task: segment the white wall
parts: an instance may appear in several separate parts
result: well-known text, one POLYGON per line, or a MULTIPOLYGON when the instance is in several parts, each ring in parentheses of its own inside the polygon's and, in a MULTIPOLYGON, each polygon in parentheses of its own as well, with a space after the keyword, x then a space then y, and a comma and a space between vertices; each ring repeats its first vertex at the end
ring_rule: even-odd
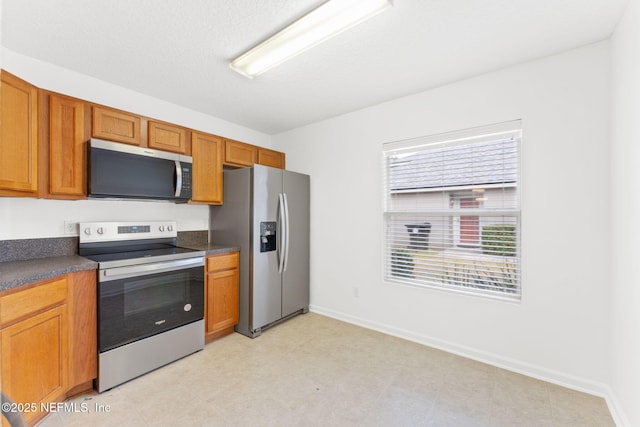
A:
POLYGON ((611 253, 612 267, 611 293, 612 297, 612 387, 617 398, 618 412, 625 413, 626 425, 640 427, 640 248, 637 243, 640 232, 640 163, 640 145, 638 138, 640 131, 640 0, 631 0, 623 18, 612 37, 612 137, 611 160, 611 193, 610 201, 612 209, 611 226, 612 249, 611 253))
POLYGON ((608 148, 609 132, 609 44, 600 43, 420 93, 274 136, 276 148, 286 151, 289 168, 311 174, 312 231, 311 242, 311 298, 312 310, 590 392, 605 396, 609 379, 609 261, 607 196, 609 188, 608 148), (522 228, 522 303, 512 303, 451 293, 384 283, 382 279, 382 244, 383 240, 381 151, 383 143, 516 119, 523 119, 522 228))
POLYGON ((190 205, 167 202, 90 200, 68 201, 26 198, 0 197, 0 240, 4 240, 66 236, 64 229, 65 221, 79 222, 104 221, 177 220, 178 231, 201 230, 208 230, 208 205, 190 205))
MULTIPOLYGON (((266 147, 272 147, 271 136, 244 127, 102 81, 56 66, 33 59, 2 48, 0 54, 2 68, 39 87, 149 117, 185 126, 194 129, 244 141, 266 147)), ((0 240, 47 237, 59 237, 64 235, 64 221, 145 220, 177 220, 179 231, 208 229, 208 207, 203 205, 181 205, 159 202, 130 202, 95 200, 71 201, 42 200, 25 198, 0 197, 0 240)))

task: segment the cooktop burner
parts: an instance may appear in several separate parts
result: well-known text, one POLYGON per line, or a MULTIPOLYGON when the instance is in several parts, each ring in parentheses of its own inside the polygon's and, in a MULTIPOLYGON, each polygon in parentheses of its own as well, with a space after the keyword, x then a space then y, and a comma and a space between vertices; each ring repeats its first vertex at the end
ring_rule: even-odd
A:
POLYGON ((173 247, 166 247, 168 248, 158 249, 141 250, 121 252, 90 255, 83 255, 83 256, 96 262, 101 263, 124 260, 131 259, 141 259, 159 257, 178 255, 186 254, 191 255, 199 251, 187 248, 173 247))

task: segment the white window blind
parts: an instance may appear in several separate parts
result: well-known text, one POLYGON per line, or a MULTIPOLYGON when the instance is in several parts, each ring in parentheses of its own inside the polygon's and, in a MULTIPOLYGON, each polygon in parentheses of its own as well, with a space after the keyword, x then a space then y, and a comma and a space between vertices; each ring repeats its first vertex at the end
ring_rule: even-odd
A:
POLYGON ((519 120, 484 127, 384 144, 384 210, 386 230, 385 247, 385 281, 448 289, 510 299, 520 299, 520 165, 521 123, 519 120))

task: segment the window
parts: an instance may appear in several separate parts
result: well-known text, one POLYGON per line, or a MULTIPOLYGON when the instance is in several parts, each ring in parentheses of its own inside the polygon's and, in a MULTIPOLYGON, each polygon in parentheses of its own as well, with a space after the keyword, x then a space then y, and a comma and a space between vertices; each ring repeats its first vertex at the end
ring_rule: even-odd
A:
POLYGON ((385 246, 385 280, 391 282, 440 288, 515 300, 520 299, 520 163, 521 121, 513 121, 505 123, 449 133, 384 144, 384 211, 386 231, 385 246))

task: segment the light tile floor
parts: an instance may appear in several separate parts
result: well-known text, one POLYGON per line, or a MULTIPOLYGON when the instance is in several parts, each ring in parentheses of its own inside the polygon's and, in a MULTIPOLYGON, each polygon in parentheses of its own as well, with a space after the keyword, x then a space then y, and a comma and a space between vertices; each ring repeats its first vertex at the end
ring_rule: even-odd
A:
POLYGON ((91 393, 69 401, 79 410, 49 414, 39 427, 68 426, 353 426, 452 426, 469 427, 510 426, 587 426, 602 427, 614 425, 604 400, 427 347, 311 313, 281 323, 253 340, 236 333, 208 344, 204 350, 101 394, 91 393))

